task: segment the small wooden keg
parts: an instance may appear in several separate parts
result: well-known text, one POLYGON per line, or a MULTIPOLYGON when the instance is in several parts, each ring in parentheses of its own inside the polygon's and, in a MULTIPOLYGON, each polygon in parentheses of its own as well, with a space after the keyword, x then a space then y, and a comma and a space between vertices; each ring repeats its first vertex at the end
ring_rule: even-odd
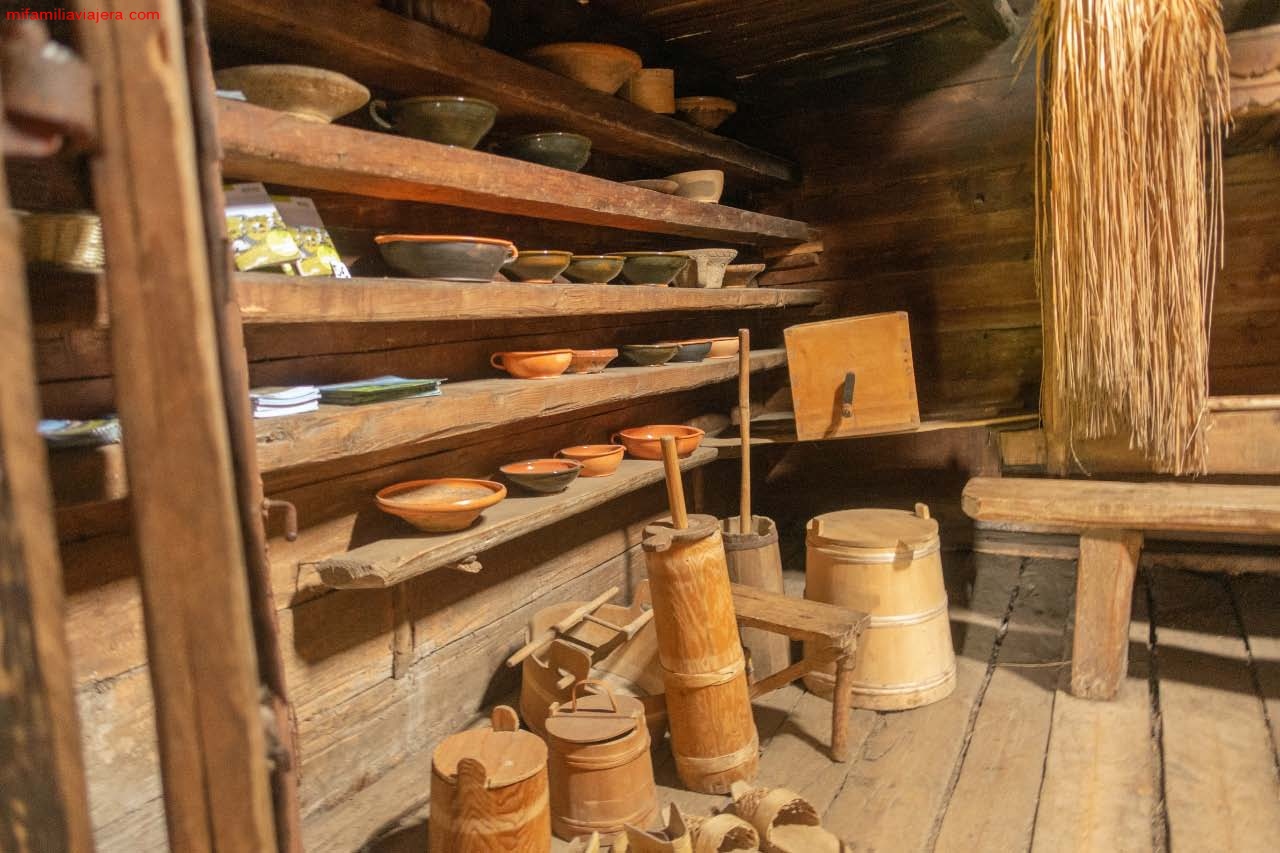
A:
POLYGON ((514 709, 500 705, 492 714, 491 727, 468 730, 449 736, 437 748, 433 756, 430 802, 429 853, 550 853, 551 835, 548 795, 547 749, 542 740, 532 733, 521 731, 514 709))
MULTIPOLYGON (((764 516, 752 516, 750 530, 745 533, 739 532, 740 518, 735 516, 722 520, 722 533, 730 581, 781 595, 785 592, 777 528, 774 521, 764 516)), ((783 635, 753 628, 743 628, 740 632, 743 646, 750 652, 751 669, 756 680, 782 670, 790 665, 790 639, 783 635)))
POLYGON ((602 680, 575 683, 569 703, 553 705, 545 723, 549 753, 551 827, 555 835, 566 840, 599 831, 605 843, 612 843, 616 834, 623 832, 626 825, 648 826, 657 815, 658 806, 644 706, 635 698, 615 695, 602 680), (588 695, 583 685, 590 685, 601 692, 588 695))
MULTIPOLYGON (((806 598, 870 613, 870 624, 860 638, 854 673, 853 706, 878 710, 900 710, 927 704, 949 696, 956 684, 956 670, 940 556, 939 528, 922 503, 916 513, 879 509, 853 509, 825 514, 812 519, 807 531, 806 598)), ((812 691, 829 698, 834 690, 833 668, 806 675, 805 684, 812 691)))
POLYGON ((686 527, 678 530, 669 519, 647 526, 643 542, 665 689, 672 751, 680 780, 691 790, 706 793, 726 793, 734 781, 752 781, 757 771, 759 750, 719 522, 708 515, 690 515, 686 527))

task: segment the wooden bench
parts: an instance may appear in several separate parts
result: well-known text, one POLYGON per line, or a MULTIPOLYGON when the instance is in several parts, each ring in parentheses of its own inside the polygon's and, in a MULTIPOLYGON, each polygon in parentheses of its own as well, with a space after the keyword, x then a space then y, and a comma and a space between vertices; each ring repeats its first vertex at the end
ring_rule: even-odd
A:
POLYGON ((973 478, 965 487, 962 503, 965 513, 975 520, 1044 531, 1078 532, 1080 537, 1070 691, 1077 696, 1095 699, 1113 699, 1127 670, 1129 620, 1134 580, 1145 532, 1162 531, 1253 535, 1280 533, 1280 487, 1186 483, 1133 483, 1075 480, 1008 478, 973 478))
POLYGON ((869 622, 868 614, 825 603, 790 597, 738 584, 731 584, 738 625, 779 634, 805 643, 805 657, 783 669, 755 680, 749 691, 753 699, 784 686, 823 666, 834 664, 836 668, 835 690, 832 699, 832 723, 830 752, 833 760, 842 762, 848 759, 848 729, 851 710, 854 662, 858 637, 869 622))

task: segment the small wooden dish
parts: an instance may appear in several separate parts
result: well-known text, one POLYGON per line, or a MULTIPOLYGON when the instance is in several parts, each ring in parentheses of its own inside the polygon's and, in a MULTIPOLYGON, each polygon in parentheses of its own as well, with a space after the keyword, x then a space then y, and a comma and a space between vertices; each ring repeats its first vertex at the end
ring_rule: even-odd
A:
POLYGON ((623 430, 613 435, 613 440, 624 445, 628 454, 637 459, 658 460, 662 459, 661 438, 665 436, 675 437, 678 457, 687 457, 697 449, 705 433, 702 429, 681 425, 649 425, 623 430))
POLYGON ((502 501, 508 493, 504 485, 492 481, 462 478, 440 478, 403 482, 382 488, 375 497, 380 510, 401 518, 423 531, 442 533, 462 530, 474 523, 484 510, 502 501))
POLYGON ((596 445, 583 445, 568 447, 558 451, 557 456, 576 461, 582 465, 581 476, 589 478, 610 476, 617 470, 625 454, 625 446, 618 444, 600 444, 596 445))

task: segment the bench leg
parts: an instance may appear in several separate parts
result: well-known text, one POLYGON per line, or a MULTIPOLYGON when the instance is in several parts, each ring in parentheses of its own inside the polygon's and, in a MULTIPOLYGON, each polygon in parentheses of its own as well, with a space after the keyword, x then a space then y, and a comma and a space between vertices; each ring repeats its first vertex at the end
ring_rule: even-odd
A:
POLYGON ((853 675, 855 658, 853 654, 846 654, 836 661, 836 678, 832 701, 831 756, 832 760, 838 762, 846 762, 849 756, 849 725, 854 683, 853 675))
POLYGON ((1071 693, 1077 697, 1105 700, 1114 698, 1127 671, 1130 613, 1136 569, 1143 542, 1143 535, 1140 531, 1117 530, 1086 530, 1080 536, 1071 675, 1071 693))

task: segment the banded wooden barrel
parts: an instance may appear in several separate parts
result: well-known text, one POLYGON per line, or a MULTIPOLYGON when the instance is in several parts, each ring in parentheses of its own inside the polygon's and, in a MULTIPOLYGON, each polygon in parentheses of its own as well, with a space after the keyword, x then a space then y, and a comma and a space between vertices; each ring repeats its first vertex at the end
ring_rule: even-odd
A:
POLYGON ((663 673, 672 751, 680 780, 691 790, 707 793, 726 793, 734 781, 752 781, 757 773, 759 750, 719 522, 710 516, 691 515, 686 529, 675 530, 669 520, 647 526, 643 542, 652 598, 660 661, 663 673))
MULTIPOLYGON (((773 593, 784 594, 784 585, 777 527, 772 519, 761 516, 752 516, 749 532, 739 533, 739 517, 723 519, 721 527, 730 581, 773 593)), ((753 628, 743 628, 740 632, 743 646, 748 650, 754 679, 758 680, 790 666, 790 639, 783 635, 753 628)))
POLYGON ((515 853, 550 853, 551 837, 546 746, 538 736, 521 730, 514 709, 502 705, 494 710, 490 726, 452 734, 438 746, 433 756, 430 802, 429 853, 489 853, 500 850, 515 853))
MULTIPOLYGON (((806 598, 869 613, 871 622, 860 638, 854 673, 853 706, 878 710, 900 710, 927 704, 949 696, 956 684, 956 670, 940 556, 939 528, 922 503, 915 513, 882 509, 853 509, 825 514, 812 519, 807 531, 806 598)), ((807 674, 805 684, 812 692, 830 698, 834 687, 834 668, 807 674)))

